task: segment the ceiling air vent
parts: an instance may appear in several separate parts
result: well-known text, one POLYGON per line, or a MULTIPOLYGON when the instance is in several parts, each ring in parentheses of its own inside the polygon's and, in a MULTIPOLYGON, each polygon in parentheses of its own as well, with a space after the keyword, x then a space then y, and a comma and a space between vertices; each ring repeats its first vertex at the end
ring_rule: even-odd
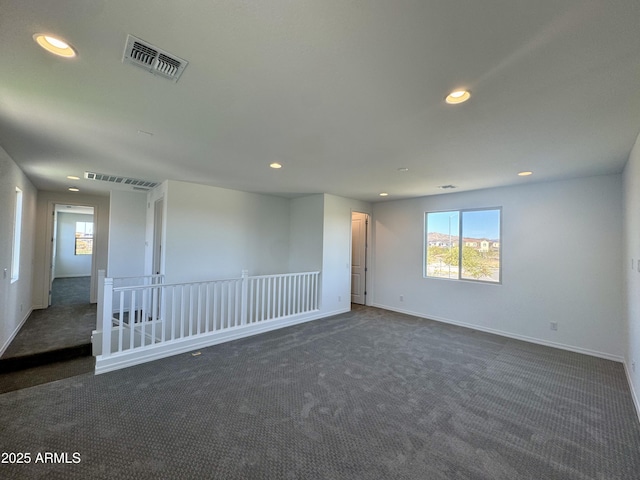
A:
POLYGON ((176 82, 187 66, 188 62, 157 47, 131 35, 128 35, 122 61, 128 63, 138 66, 154 74, 159 75, 172 80, 176 82))
POLYGON ((158 182, 136 179, 120 176, 91 172, 84 172, 84 179, 102 181, 124 185, 132 186, 134 190, 153 188, 159 184, 158 182))

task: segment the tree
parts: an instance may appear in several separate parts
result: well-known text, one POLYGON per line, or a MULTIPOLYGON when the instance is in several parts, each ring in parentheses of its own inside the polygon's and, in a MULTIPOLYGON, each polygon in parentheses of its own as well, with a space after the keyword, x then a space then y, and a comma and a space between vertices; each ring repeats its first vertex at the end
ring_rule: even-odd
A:
POLYGON ((483 277, 490 277, 492 273, 491 262, 483 254, 474 248, 465 246, 463 249, 462 261, 463 259, 463 272, 468 275, 476 279, 483 277))
MULTIPOLYGON (((493 271, 490 259, 473 247, 463 246, 462 255, 462 265, 464 275, 477 279, 484 277, 490 277, 493 271)), ((459 267, 459 247, 446 247, 430 246, 428 249, 428 264, 434 264, 439 261, 448 266, 459 267)))

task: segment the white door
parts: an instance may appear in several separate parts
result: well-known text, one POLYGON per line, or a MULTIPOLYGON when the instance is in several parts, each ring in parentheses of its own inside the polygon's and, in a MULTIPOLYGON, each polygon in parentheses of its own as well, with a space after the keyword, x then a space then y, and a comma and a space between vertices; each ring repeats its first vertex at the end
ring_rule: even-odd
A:
POLYGON ((352 250, 351 283, 351 302, 358 304, 365 304, 366 288, 366 259, 367 239, 368 217, 365 213, 352 212, 352 250))

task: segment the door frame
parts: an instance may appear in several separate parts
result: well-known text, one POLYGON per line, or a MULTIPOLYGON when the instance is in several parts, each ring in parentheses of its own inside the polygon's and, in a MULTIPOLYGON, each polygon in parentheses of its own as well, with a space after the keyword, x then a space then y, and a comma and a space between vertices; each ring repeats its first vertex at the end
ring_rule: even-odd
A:
POLYGON ((57 226, 54 220, 56 216, 55 211, 56 205, 61 205, 84 206, 93 208, 94 238, 91 265, 90 294, 90 303, 97 303, 97 271, 96 254, 98 247, 98 218, 100 209, 98 205, 90 202, 64 201, 49 200, 47 208, 47 219, 45 256, 44 283, 47 289, 45 294, 47 304, 45 308, 51 307, 51 302, 53 255, 53 240, 54 230, 57 226))
POLYGON ((372 276, 372 260, 371 243, 372 235, 372 216, 369 212, 353 209, 352 209, 350 214, 349 257, 349 261, 350 273, 349 277, 350 293, 351 291, 351 270, 353 263, 353 247, 352 249, 353 241, 353 214, 357 213, 365 215, 367 224, 365 236, 365 296, 365 301, 364 305, 371 306, 373 297, 372 292, 372 284, 371 280, 372 276))
POLYGON ((151 264, 151 273, 152 275, 164 273, 164 261, 162 247, 164 243, 163 233, 164 227, 164 196, 162 196, 153 201, 154 208, 152 213, 153 217, 153 230, 151 264))

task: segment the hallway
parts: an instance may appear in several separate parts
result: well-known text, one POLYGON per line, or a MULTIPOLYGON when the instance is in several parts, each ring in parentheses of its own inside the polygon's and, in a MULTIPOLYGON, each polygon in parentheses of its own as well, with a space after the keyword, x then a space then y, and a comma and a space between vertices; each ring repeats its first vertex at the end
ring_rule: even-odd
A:
POLYGON ((0 359, 0 393, 20 389, 93 371, 95 361, 91 354, 91 334, 96 324, 96 305, 89 303, 89 276, 54 279, 52 290, 52 304, 49 308, 32 312, 30 316, 0 359))

